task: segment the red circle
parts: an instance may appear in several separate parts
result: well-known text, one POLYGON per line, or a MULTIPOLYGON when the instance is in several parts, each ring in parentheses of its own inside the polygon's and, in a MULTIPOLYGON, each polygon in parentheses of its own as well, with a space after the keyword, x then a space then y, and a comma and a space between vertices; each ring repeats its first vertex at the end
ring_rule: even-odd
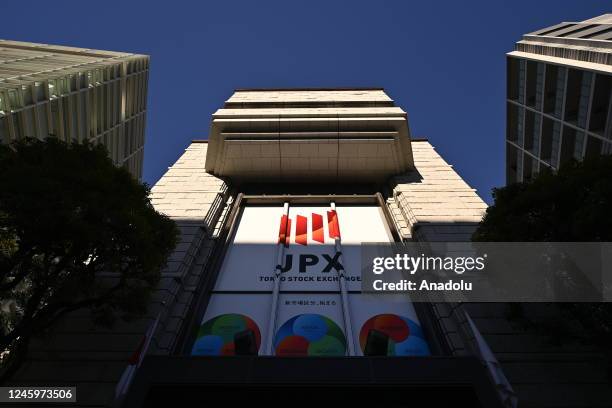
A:
POLYGON ((373 328, 382 332, 386 334, 395 342, 401 342, 405 340, 409 335, 409 328, 403 319, 396 315, 392 314, 384 314, 376 316, 376 317, 373 323, 373 328))
POLYGON ((276 356, 307 356, 309 343, 307 339, 301 336, 292 335, 288 336, 281 341, 276 348, 276 356))
POLYGON ((220 355, 227 356, 231 356, 235 355, 235 345, 233 341, 225 344, 223 346, 220 351, 220 355))

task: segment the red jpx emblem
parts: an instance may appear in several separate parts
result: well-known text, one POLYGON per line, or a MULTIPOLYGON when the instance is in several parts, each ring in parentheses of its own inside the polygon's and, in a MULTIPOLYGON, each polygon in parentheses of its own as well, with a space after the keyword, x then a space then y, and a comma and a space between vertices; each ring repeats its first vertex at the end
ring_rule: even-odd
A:
MULTIPOLYGON (((298 214, 295 218, 295 231, 294 242, 303 245, 307 245, 308 237, 307 231, 308 229, 308 221, 307 217, 298 214)), ((323 217, 321 214, 311 213, 311 236, 314 241, 321 243, 325 243, 323 217)), ((280 221, 280 225, 278 237, 278 243, 284 243, 285 247, 289 245, 291 241, 292 221, 287 215, 282 215, 280 221)), ((337 214, 335 210, 327 211, 328 234, 329 238, 333 239, 340 238, 340 232, 337 214)))

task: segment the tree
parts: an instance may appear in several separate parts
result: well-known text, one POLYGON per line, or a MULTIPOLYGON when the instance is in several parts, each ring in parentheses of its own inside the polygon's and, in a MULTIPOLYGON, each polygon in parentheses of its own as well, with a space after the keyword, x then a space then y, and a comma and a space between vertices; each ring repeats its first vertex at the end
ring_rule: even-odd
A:
POLYGON ((116 317, 130 319, 145 312, 149 297, 159 280, 160 271, 176 244, 178 234, 174 221, 155 211, 150 202, 148 187, 133 179, 126 169, 114 166, 104 147, 87 144, 67 144, 50 137, 44 141, 28 139, 0 147, 0 381, 12 375, 24 358, 30 339, 51 327, 68 312, 88 308, 97 322, 111 324, 116 317))
POLYGON ((494 204, 488 208, 485 217, 472 237, 474 241, 513 242, 533 241, 560 242, 571 242, 612 241, 612 213, 610 209, 612 201, 612 156, 602 156, 582 162, 571 161, 562 166, 557 173, 545 170, 532 181, 513 184, 493 190, 494 204))
MULTIPOLYGON (((513 184, 493 190, 494 204, 488 208, 485 217, 472 237, 474 241, 510 242, 612 242, 612 156, 601 156, 580 162, 572 161, 565 164, 555 173, 545 170, 532 181, 513 184)), ((583 335, 607 347, 612 346, 612 303, 566 303, 560 305, 564 313, 582 325, 584 329, 583 335)), ((515 314, 519 305, 514 304, 515 314)))

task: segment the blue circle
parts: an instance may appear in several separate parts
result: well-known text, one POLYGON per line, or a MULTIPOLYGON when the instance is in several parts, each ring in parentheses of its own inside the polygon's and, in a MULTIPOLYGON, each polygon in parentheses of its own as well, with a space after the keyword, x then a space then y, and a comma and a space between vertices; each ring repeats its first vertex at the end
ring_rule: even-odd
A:
POLYGON ((431 355, 427 344, 422 338, 415 336, 410 335, 407 339, 402 342, 394 344, 395 352, 395 356, 424 356, 431 355))
POLYGON ((217 335, 206 335, 197 339, 195 343, 192 351, 192 355, 220 355, 224 342, 222 337, 217 335))
POLYGON ((319 340, 327 333, 328 329, 326 322, 319 314, 305 314, 298 317, 293 324, 293 330, 294 334, 305 338, 311 342, 319 340))
POLYGON ((412 336, 416 336, 421 338, 424 339, 425 337, 422 330, 421 326, 412 320, 408 318, 404 317, 401 318, 405 321, 409 328, 409 335, 412 336))

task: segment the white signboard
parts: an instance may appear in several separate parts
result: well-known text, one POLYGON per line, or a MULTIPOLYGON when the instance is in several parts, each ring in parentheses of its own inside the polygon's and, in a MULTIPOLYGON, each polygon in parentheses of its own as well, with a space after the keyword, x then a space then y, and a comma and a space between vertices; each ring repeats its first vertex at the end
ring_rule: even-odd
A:
POLYGON ((338 269, 346 270, 347 290, 352 292, 347 298, 355 350, 358 355, 363 355, 368 337, 374 335, 384 339, 388 349, 388 355, 427 355, 429 351, 412 304, 407 298, 388 296, 368 296, 355 293, 361 290, 360 272, 361 266, 360 244, 367 242, 390 242, 392 238, 380 209, 376 206, 337 206, 335 212, 328 206, 290 206, 288 216, 283 219, 283 206, 248 206, 244 208, 231 244, 228 249, 192 351, 193 355, 233 355, 236 337, 246 333, 255 340, 258 354, 263 353, 270 317, 278 250, 282 250, 280 291, 272 342, 273 354, 279 356, 342 356, 348 353, 345 318, 341 299, 338 269), (342 257, 337 254, 334 243, 336 235, 340 237, 342 257))
MULTIPOLYGON (((341 265, 345 268, 348 284, 348 290, 361 290, 360 274, 361 262, 359 245, 364 242, 389 242, 391 237, 379 208, 375 206, 340 206, 336 208, 345 265, 341 264, 334 247, 334 240, 331 236, 328 218, 329 206, 291 206, 289 210, 290 233, 287 237, 288 246, 285 247, 282 259, 281 290, 290 291, 339 291, 337 269, 341 265)), ((283 210, 281 206, 269 207, 253 206, 244 208, 235 236, 227 254, 215 287, 216 291, 260 291, 273 290, 273 280, 276 263, 276 251, 283 210)))

